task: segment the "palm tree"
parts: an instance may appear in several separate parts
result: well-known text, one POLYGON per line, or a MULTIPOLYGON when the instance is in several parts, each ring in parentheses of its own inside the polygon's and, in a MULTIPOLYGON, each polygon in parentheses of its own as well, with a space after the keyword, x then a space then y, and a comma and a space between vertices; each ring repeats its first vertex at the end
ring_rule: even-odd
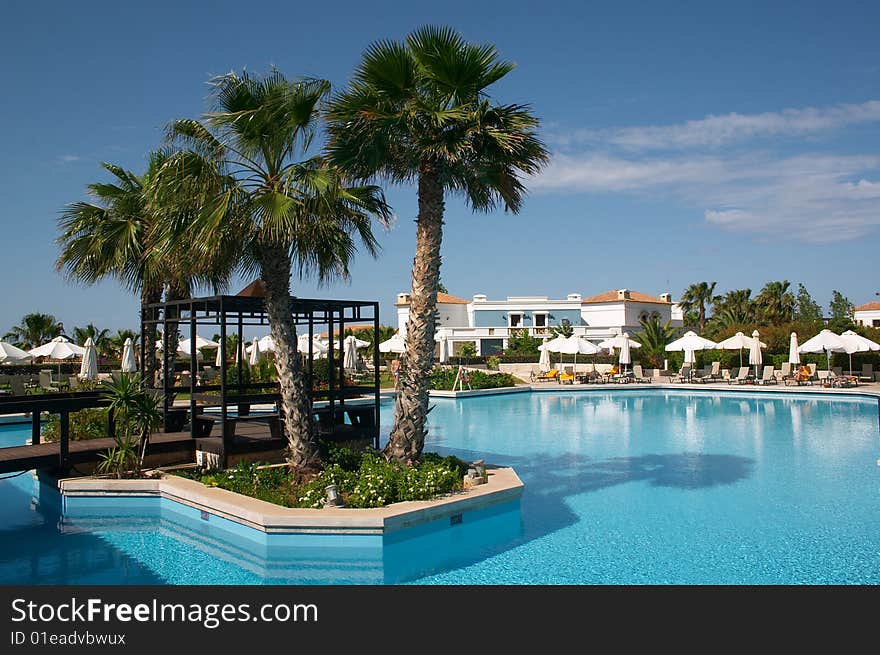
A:
POLYGON ((93 324, 89 323, 85 328, 81 327, 75 327, 73 331, 73 341, 80 345, 84 345, 87 339, 91 337, 96 347, 96 350, 99 355, 104 355, 106 352, 107 341, 110 333, 108 329, 99 329, 93 324))
POLYGON ((661 324, 658 317, 640 318, 641 331, 636 333, 633 338, 642 345, 639 354, 643 361, 656 368, 660 367, 664 358, 666 345, 677 337, 678 330, 670 325, 669 321, 661 324))
POLYGON ((56 320, 54 316, 40 313, 29 313, 24 316, 20 324, 14 327, 4 335, 4 339, 10 339, 15 346, 28 350, 47 342, 56 337, 64 335, 64 324, 56 320))
POLYGON ((758 313, 764 320, 776 325, 793 320, 796 304, 795 296, 789 291, 790 285, 789 280, 769 282, 764 286, 754 301, 758 313))
POLYGON ((311 79, 289 81, 275 69, 262 78, 230 73, 212 80, 214 109, 202 122, 187 119, 174 121, 169 128, 169 138, 188 149, 166 165, 166 179, 158 188, 179 192, 178 184, 198 183, 209 197, 199 216, 197 233, 204 248, 229 235, 238 239, 235 263, 248 273, 258 273, 265 285, 267 317, 275 347, 275 364, 280 385, 283 421, 289 447, 289 463, 300 472, 318 466, 319 454, 300 357, 296 349, 296 330, 291 311, 290 277, 294 269, 302 276, 315 273, 321 281, 347 276, 358 239, 369 253, 375 255, 378 246, 372 231, 372 217, 387 225, 392 215, 381 190, 375 186, 348 186, 338 172, 318 157, 307 157, 319 112, 319 104, 329 91, 328 81, 311 79))
POLYGON ((684 291, 678 304, 685 314, 692 313, 696 313, 700 332, 705 330, 707 318, 706 310, 708 306, 716 301, 716 297, 714 293, 716 282, 703 282, 692 284, 684 291))
POLYGON ((512 71, 515 65, 500 59, 495 46, 469 44, 453 29, 427 26, 410 33, 405 42, 382 41, 372 44, 365 53, 348 88, 333 99, 328 110, 329 154, 332 161, 357 179, 370 180, 378 177, 394 182, 418 182, 418 212, 409 319, 406 334, 407 351, 402 356, 394 425, 384 453, 387 458, 409 463, 419 460, 424 445, 430 375, 433 365, 436 301, 440 276, 444 197, 449 192, 462 195, 473 210, 488 212, 500 206, 514 213, 519 212, 525 193, 523 177, 537 173, 550 157, 536 134, 538 120, 526 106, 492 104, 486 89, 512 71))
MULTIPOLYGON (((223 286, 230 270, 218 264, 226 253, 219 246, 210 253, 197 253, 190 242, 179 241, 172 243, 163 237, 167 224, 180 225, 191 220, 194 203, 199 200, 195 193, 164 196, 162 204, 151 202, 151 193, 159 171, 169 157, 169 152, 150 153, 147 171, 141 176, 110 163, 102 163, 103 168, 117 178, 111 183, 94 183, 86 188, 98 203, 76 202, 66 206, 59 222, 61 234, 57 241, 61 251, 55 267, 64 271, 69 279, 92 284, 109 277, 116 278, 127 288, 140 294, 141 310, 147 320, 146 306, 161 301, 164 292, 168 300, 186 297, 198 286, 223 286)), ((154 357, 145 358, 144 380, 149 385, 154 379, 156 362, 154 357)), ((156 325, 148 325, 145 342, 152 345, 156 340, 156 325)))
POLYGON ((751 297, 751 288, 730 291, 716 299, 713 306, 712 326, 718 330, 735 326, 742 326, 754 323, 756 314, 755 304, 751 297))

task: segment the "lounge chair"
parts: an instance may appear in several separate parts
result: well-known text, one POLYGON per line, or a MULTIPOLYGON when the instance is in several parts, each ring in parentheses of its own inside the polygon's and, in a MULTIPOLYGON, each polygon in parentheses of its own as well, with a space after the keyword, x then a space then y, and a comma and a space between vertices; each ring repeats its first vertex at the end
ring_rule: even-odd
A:
POLYGON ((57 392, 61 389, 53 383, 50 371, 40 371, 39 376, 39 386, 47 391, 57 392))
POLYGON ((869 363, 862 365, 862 371, 859 377, 859 381, 864 382, 873 382, 874 378, 873 365, 869 363))
POLYGON ((694 377, 692 381, 699 382, 711 382, 721 380, 720 361, 712 362, 711 368, 708 371, 701 375, 694 377))
POLYGON ((832 369, 829 376, 829 382, 832 387, 841 388, 846 388, 858 386, 858 377, 856 376, 837 374, 834 368, 832 369))
POLYGON ((794 377, 794 373, 792 371, 792 364, 789 362, 783 362, 777 378, 785 383, 788 380, 794 377))
POLYGON ((576 375, 577 382, 584 383, 598 382, 601 378, 601 375, 597 372, 593 363, 588 363, 586 370, 582 373, 576 375))
POLYGON ((574 373, 572 367, 565 367, 564 372, 559 375, 559 384, 573 384, 575 378, 574 373))
POLYGON ((16 396, 23 396, 31 391, 25 387, 25 381, 23 377, 18 375, 10 375, 10 385, 12 394, 16 396))
POLYGON ((651 383, 651 378, 647 377, 643 374, 643 370, 641 364, 634 364, 632 368, 632 378, 634 382, 641 383, 651 383))
POLYGON ((831 374, 831 370, 818 370, 816 373, 817 383, 822 386, 831 386, 831 379, 830 381, 831 374))
POLYGON ((746 366, 740 366, 737 375, 729 379, 727 383, 731 384, 735 383, 740 384, 745 384, 751 381, 750 367, 746 366))
POLYGON ((679 372, 670 378, 670 382, 686 382, 690 381, 691 377, 691 364, 683 364, 679 372))
POLYGON ((761 378, 756 382, 762 385, 777 384, 778 382, 774 374, 774 366, 768 365, 763 367, 763 369, 761 378))
POLYGON ((551 369, 545 373, 537 372, 532 371, 530 375, 530 380, 533 382, 558 381, 559 375, 558 369, 551 369))

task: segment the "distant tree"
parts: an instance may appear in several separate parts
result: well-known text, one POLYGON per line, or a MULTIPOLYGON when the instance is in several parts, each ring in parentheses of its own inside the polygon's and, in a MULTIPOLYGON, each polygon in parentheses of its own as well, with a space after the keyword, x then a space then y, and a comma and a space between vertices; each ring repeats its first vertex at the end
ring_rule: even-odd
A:
POLYGON ((139 334, 133 330, 127 329, 121 329, 114 335, 106 337, 106 349, 110 355, 117 358, 121 357, 126 339, 130 338, 136 349, 139 345, 139 334))
POLYGON ((28 350, 43 344, 58 336, 62 336, 64 332, 64 326, 51 315, 38 313, 31 313, 25 315, 19 325, 13 327, 9 332, 4 335, 4 339, 10 340, 16 346, 28 350))
POLYGON ((512 330, 508 339, 507 351, 525 354, 538 354, 541 343, 539 339, 529 336, 527 328, 526 329, 512 330))
POLYGON ((662 324, 658 317, 642 318, 640 324, 642 329, 633 336, 634 340, 638 341, 642 346, 638 351, 638 356, 641 362, 655 368, 661 367, 664 358, 666 345, 675 339, 678 330, 670 325, 669 321, 662 324))
POLYGON ((79 345, 84 345, 87 339, 91 338, 96 347, 96 351, 100 357, 107 355, 108 339, 111 332, 107 329, 99 329, 93 324, 89 323, 86 327, 75 327, 73 331, 73 341, 79 345))
POLYGON ((716 299, 714 293, 716 282, 701 282, 692 284, 685 289, 678 304, 681 308, 686 318, 696 315, 697 325, 701 332, 705 329, 707 318, 707 309, 716 299))
POLYGON ((754 301, 757 317, 761 320, 774 325, 790 322, 793 318, 796 302, 794 295, 789 291, 790 285, 788 280, 767 282, 754 301))
POLYGON ((461 346, 459 352, 459 358, 465 360, 467 363, 471 358, 476 357, 477 353, 475 344, 472 342, 464 342, 461 346))
POLYGON ((822 312, 821 308, 813 299, 803 284, 799 283, 796 298, 795 319, 799 321, 809 321, 818 322, 822 320, 822 312))
POLYGON ((560 336, 564 338, 568 338, 572 335, 574 331, 572 325, 568 319, 563 319, 559 326, 551 326, 550 330, 554 338, 560 336))
POLYGON ((829 322, 829 328, 836 332, 841 332, 850 329, 854 326, 853 314, 854 310, 854 304, 837 290, 833 290, 831 301, 829 307, 831 318, 829 322))
POLYGON ((440 293, 444 293, 449 294, 448 290, 442 282, 443 281, 438 281, 437 287, 437 291, 440 293))
POLYGON ((712 321, 715 328, 720 328, 751 323, 755 322, 755 306, 751 296, 751 289, 745 289, 731 290, 722 296, 718 296, 713 303, 713 312, 712 321))

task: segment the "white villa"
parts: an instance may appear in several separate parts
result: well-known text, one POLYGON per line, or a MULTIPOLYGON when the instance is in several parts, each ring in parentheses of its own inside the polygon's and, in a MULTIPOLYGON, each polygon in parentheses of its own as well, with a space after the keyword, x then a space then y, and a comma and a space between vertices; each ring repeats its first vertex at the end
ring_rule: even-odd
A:
POLYGON ((880 327, 880 302, 874 301, 858 306, 854 308, 853 319, 859 325, 870 327, 880 327))
MULTIPOLYGON (((575 333, 597 343, 605 339, 625 331, 634 333, 640 329, 639 319, 653 316, 676 327, 683 326, 682 310, 672 301, 670 293, 663 293, 658 297, 626 289, 619 289, 584 298, 578 293, 571 293, 564 299, 553 300, 545 296, 510 296, 503 300, 491 300, 479 293, 469 300, 443 293, 438 293, 437 333, 445 336, 452 344, 454 353, 462 342, 474 342, 479 355, 487 355, 497 352, 507 347, 507 339, 512 330, 527 330, 529 335, 537 337, 552 336, 551 327, 570 324, 575 333)), ((404 335, 409 315, 409 294, 401 293, 397 295, 398 329, 404 335)))

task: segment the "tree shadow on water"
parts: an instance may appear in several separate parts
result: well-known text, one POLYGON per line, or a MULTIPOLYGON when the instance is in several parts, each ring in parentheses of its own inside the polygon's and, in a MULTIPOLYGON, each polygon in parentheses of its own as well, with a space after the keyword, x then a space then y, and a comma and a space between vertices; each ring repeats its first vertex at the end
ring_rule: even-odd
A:
POLYGON ((484 459, 487 463, 512 467, 525 484, 521 503, 524 529, 523 542, 577 523, 580 519, 565 501, 566 497, 587 493, 630 482, 642 482, 651 486, 693 491, 734 484, 749 477, 753 472, 755 463, 753 459, 736 455, 689 452, 664 454, 648 454, 599 460, 575 453, 566 453, 550 456, 511 456, 450 449, 449 453, 467 460, 484 459))

